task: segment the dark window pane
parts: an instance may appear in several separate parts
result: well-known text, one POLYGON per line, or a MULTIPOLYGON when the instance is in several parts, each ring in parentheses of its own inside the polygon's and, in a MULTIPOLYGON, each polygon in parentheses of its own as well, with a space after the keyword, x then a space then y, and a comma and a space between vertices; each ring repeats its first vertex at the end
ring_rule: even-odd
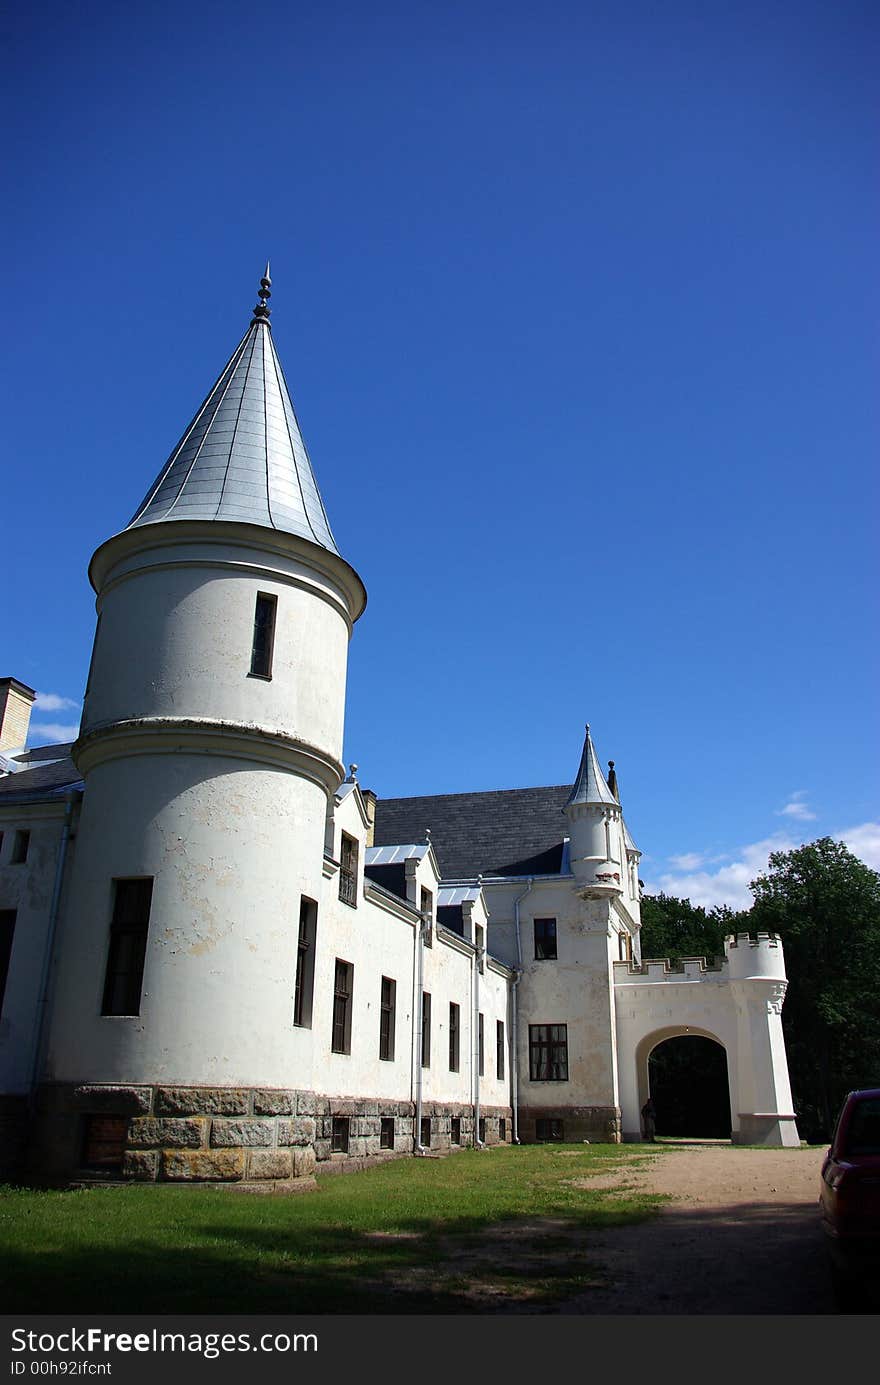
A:
POLYGON ((556 918, 534 918, 534 927, 535 958, 542 960, 557 959, 556 918))
POLYGON ((114 881, 115 890, 113 915, 102 1009, 104 1015, 139 1015, 153 880, 149 879, 119 879, 114 881))
POLYGON ((3 1003, 8 976, 16 919, 17 910, 1 910, 0 915, 0 1015, 2 1015, 3 1003))
POLYGON ((251 667, 250 672, 254 675, 267 678, 271 676, 277 597, 259 592, 256 599, 251 667))

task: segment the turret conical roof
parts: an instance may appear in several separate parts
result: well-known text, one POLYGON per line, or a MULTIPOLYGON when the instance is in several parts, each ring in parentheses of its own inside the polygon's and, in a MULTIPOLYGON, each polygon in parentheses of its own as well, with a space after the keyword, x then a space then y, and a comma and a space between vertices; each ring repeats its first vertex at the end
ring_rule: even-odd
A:
POLYGON ((577 777, 565 806, 568 807, 574 804, 607 804, 617 806, 617 799, 610 789, 600 768, 591 737, 589 724, 586 725, 583 750, 577 777))
POLYGON ((250 523, 297 535, 334 553, 338 553, 273 341, 266 302, 269 296, 268 264, 250 326, 127 527, 179 520, 212 520, 250 523))

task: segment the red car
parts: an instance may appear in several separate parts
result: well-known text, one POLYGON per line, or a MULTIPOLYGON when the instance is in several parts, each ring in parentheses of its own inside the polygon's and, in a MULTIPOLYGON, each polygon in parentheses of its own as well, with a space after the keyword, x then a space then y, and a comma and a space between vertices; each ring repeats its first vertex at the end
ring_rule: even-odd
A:
POLYGON ((820 1207, 830 1255, 835 1293, 841 1308, 857 1308, 867 1302, 870 1282, 880 1278, 880 1087, 851 1091, 844 1101, 822 1169, 820 1189, 820 1207))

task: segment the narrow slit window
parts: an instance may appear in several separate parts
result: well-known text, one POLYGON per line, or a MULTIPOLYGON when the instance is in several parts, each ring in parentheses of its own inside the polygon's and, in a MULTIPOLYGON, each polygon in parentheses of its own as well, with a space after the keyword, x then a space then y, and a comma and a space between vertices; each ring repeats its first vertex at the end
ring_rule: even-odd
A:
POLYGON ((381 980, 380 1003, 380 1021, 379 1056, 381 1061, 393 1061, 395 1053, 395 1020, 396 998, 396 980, 382 976, 381 980))
POLYGON ((459 1072, 460 1056, 460 1006, 452 1001, 449 1006, 449 1070, 453 1072, 459 1072))
POLYGON ((25 829, 15 830, 11 858, 11 864, 21 864, 26 862, 28 854, 30 841, 30 831, 25 829))
POLYGON ((140 1012, 141 998, 153 882, 152 878, 114 879, 114 903, 102 1009, 104 1015, 138 1016, 140 1012))
POLYGON ((351 1053, 351 1006, 353 965, 340 959, 336 959, 335 969, 331 1048, 333 1052, 347 1054, 351 1053))
POLYGON ((250 675, 267 679, 271 678, 277 603, 277 596, 258 592, 256 600, 250 675))
POLYGON ((17 910, 0 910, 0 1015, 2 1015, 3 1003, 8 976, 17 914, 17 910))
POLYGON ((422 1000, 421 1060, 421 1066, 430 1067, 431 1049, 431 994, 423 991, 422 1000))
POLYGON ((316 929, 317 919, 317 903, 303 895, 301 899, 300 910, 296 967, 293 1022, 295 1026, 310 1028, 312 1023, 316 929))

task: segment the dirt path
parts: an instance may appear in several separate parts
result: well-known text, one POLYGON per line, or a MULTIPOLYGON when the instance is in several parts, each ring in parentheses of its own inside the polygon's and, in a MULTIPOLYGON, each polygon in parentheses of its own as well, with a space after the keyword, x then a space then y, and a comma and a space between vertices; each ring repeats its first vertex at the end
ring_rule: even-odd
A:
POLYGON ((607 1231, 591 1242, 590 1259, 602 1268, 607 1285, 587 1290, 555 1310, 567 1314, 835 1314, 817 1205, 823 1148, 741 1149, 726 1144, 698 1143, 657 1146, 657 1157, 592 1181, 591 1186, 631 1185, 669 1194, 673 1199, 658 1218, 648 1223, 607 1231))

